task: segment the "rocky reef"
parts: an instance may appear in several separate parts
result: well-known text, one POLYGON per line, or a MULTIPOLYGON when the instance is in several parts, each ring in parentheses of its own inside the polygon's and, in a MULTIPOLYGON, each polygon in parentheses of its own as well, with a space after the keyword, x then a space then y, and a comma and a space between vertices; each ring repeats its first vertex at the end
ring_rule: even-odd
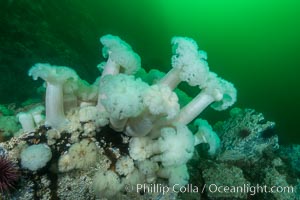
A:
POLYGON ((203 153, 203 147, 195 152, 193 159, 189 163, 191 171, 191 177, 198 177, 194 180, 204 189, 201 195, 202 199, 271 199, 275 200, 284 199, 299 199, 299 184, 300 182, 299 165, 295 165, 298 160, 299 145, 279 145, 274 122, 268 121, 264 118, 263 114, 251 109, 247 109, 233 108, 230 112, 231 117, 225 121, 216 123, 214 128, 220 136, 221 142, 220 152, 213 157, 207 157, 207 154, 203 153))
POLYGON ((219 122, 213 127, 205 120, 197 117, 208 107, 218 111, 224 110, 232 106, 236 100, 237 92, 233 84, 221 78, 209 69, 206 52, 199 50, 195 40, 185 37, 173 37, 171 41, 172 47, 171 70, 166 74, 154 69, 147 72, 141 67, 141 59, 131 46, 117 36, 107 34, 101 37, 100 41, 103 46, 102 53, 106 60, 98 65, 101 74, 92 85, 80 78, 74 69, 68 67, 52 65, 48 63, 38 63, 29 68, 28 75, 35 80, 40 79, 45 81, 45 102, 32 102, 18 109, 12 106, 1 106, 0 125, 2 143, 0 143, 0 191, 4 199, 128 199, 271 199, 298 198, 299 174, 297 162, 294 158, 298 155, 293 152, 297 147, 288 147, 280 148, 275 130, 275 123, 265 120, 263 115, 252 109, 231 108, 229 120, 219 122), (199 87, 199 94, 192 98, 177 86, 184 81, 189 87, 199 87), (268 189, 278 189, 274 192, 253 190, 254 186, 264 186, 268 189), (189 126, 194 126, 196 131, 192 132, 189 126), (288 193, 285 189, 294 190, 288 193))
POLYGON ((232 108, 230 119, 215 124, 214 128, 221 138, 221 147, 215 155, 209 156, 207 144, 198 145, 191 160, 186 164, 191 178, 187 185, 181 187, 182 192, 175 192, 171 189, 167 190, 162 188, 171 188, 166 179, 156 176, 159 172, 159 166, 152 163, 140 163, 133 160, 130 156, 129 149, 130 137, 121 132, 117 132, 108 126, 103 127, 100 131, 96 129, 91 122, 82 122, 71 132, 64 131, 60 132, 45 126, 40 126, 36 131, 15 137, 1 144, 1 153, 15 163, 20 174, 19 182, 15 185, 15 189, 8 193, 4 199, 95 199, 95 184, 100 184, 105 193, 111 194, 116 199, 139 199, 143 200, 150 199, 272 199, 276 200, 287 199, 299 199, 300 178, 298 160, 299 149, 297 145, 287 146, 279 146, 274 122, 267 121, 262 114, 252 109, 246 109, 232 108), (52 157, 44 166, 37 170, 24 169, 21 163, 23 150, 36 144, 46 144, 51 149, 52 157), (230 192, 216 191, 217 186, 221 188, 225 186, 231 188, 230 192), (281 187, 280 191, 271 193, 270 190, 272 186, 281 187), (143 188, 137 192, 137 184, 139 180, 143 188), (244 129, 248 131, 246 135, 241 133, 244 129))

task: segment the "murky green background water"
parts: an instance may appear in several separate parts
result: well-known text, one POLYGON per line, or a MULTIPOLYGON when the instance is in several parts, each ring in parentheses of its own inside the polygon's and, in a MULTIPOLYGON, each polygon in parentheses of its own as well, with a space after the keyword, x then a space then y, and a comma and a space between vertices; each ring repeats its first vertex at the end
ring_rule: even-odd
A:
MULTIPOLYGON (((269 120, 277 121, 277 131, 283 141, 300 143, 299 119, 300 107, 300 83, 299 79, 300 67, 299 51, 300 47, 300 2, 295 0, 249 0, 245 1, 221 0, 118 0, 90 0, 86 1, 74 0, 36 1, 32 0, 14 1, 3 0, 0 4, 0 32, 0 103, 19 103, 35 95, 35 90, 41 83, 32 81, 27 75, 27 71, 31 65, 37 62, 48 62, 59 65, 65 65, 75 68, 81 77, 91 82, 99 75, 95 66, 102 60, 99 41, 100 36, 109 33, 118 35, 129 43, 141 55, 143 65, 146 69, 157 68, 165 72, 169 69, 171 52, 170 40, 173 35, 187 36, 194 38, 202 49, 208 52, 208 59, 211 70, 217 73, 222 77, 234 83, 238 90, 238 101, 235 106, 252 108, 264 113, 269 120)), ((227 112, 220 113, 208 109, 202 116, 213 122, 227 117, 227 112)), ((192 96, 197 93, 197 89, 193 88, 189 91, 192 96)))

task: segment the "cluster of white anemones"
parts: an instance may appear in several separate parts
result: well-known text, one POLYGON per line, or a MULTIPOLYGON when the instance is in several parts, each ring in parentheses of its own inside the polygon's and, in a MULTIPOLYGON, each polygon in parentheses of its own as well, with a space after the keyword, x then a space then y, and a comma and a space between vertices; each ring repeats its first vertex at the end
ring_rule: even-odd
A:
MULTIPOLYGON (((210 105, 215 110, 225 110, 236 101, 236 90, 232 84, 219 77, 214 73, 209 71, 206 52, 198 50, 198 45, 193 39, 185 37, 172 37, 173 55, 171 60, 172 68, 167 74, 152 69, 148 74, 141 66, 141 58, 132 50, 131 46, 116 36, 106 35, 99 39, 103 45, 103 56, 108 59, 99 65, 102 72, 101 76, 91 85, 80 79, 76 72, 71 68, 39 63, 35 65, 29 70, 29 74, 33 79, 42 78, 46 83, 46 101, 45 106, 46 113, 45 124, 59 131, 64 130, 70 130, 75 131, 82 128, 79 123, 87 123, 84 127, 87 137, 93 137, 95 133, 108 124, 117 132, 122 132, 131 138, 129 145, 129 155, 117 159, 115 171, 99 172, 95 175, 95 190, 99 195, 110 196, 125 182, 130 183, 141 181, 149 183, 154 183, 158 177, 169 179, 169 184, 175 184, 184 185, 188 183, 189 176, 186 165, 187 161, 192 157, 195 145, 202 143, 210 143, 209 154, 213 155, 217 150, 220 144, 219 138, 208 123, 200 119, 195 122, 199 130, 195 135, 188 129, 187 125, 199 116, 201 112, 210 105), (200 91, 198 95, 182 106, 181 99, 183 92, 175 88, 183 81, 190 85, 199 87, 200 91), (77 112, 77 119, 70 120, 67 116, 67 112, 77 112), (123 183, 118 175, 125 176, 123 183), (76 121, 77 125, 71 123, 76 121)), ((93 164, 97 159, 96 146, 94 142, 84 139, 72 145, 67 152, 59 158, 58 166, 61 173, 74 169, 80 169, 93 164)), ((18 116, 25 130, 32 131, 26 123, 31 120, 25 120, 24 114, 18 116)), ((37 115, 32 115, 34 120, 37 115)))

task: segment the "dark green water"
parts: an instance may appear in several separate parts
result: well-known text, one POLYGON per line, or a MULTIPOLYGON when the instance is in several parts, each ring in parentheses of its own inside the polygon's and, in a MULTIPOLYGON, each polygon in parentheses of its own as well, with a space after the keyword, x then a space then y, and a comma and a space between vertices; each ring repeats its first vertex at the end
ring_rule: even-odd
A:
MULTIPOLYGON (((81 1, 77 0, 47 1, 22 0, 24 1, 2 0, 0 18, 1 22, 0 33, 0 103, 22 102, 35 95, 35 90, 41 83, 33 82, 27 75, 27 71, 31 65, 37 62, 47 62, 58 65, 66 65, 75 69, 82 78, 91 82, 99 75, 95 66, 102 60, 100 50, 99 37, 108 33, 118 35, 129 43, 140 54, 144 68, 148 69, 155 68, 165 71, 169 70, 171 53, 170 38, 175 35, 192 37, 197 41, 201 49, 207 51, 210 68, 224 78, 234 83, 238 90, 238 101, 235 106, 253 108, 265 114, 268 120, 277 121, 277 132, 283 142, 300 143, 299 119, 300 107, 300 82, 299 78, 300 68, 299 52, 300 48, 300 2, 291 0, 240 1, 208 0, 135 0, 127 1, 119 0, 107 1, 97 0, 81 1)), ((227 116, 227 112, 220 113, 208 110, 204 113, 203 117, 209 119, 212 123, 227 116)), ((195 95, 198 90, 194 88, 189 91, 191 95, 195 95)))

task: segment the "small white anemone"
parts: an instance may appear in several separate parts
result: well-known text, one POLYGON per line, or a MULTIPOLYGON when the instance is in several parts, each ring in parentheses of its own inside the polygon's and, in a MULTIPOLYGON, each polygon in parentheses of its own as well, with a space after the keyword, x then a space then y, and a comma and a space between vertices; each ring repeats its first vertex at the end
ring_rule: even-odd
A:
POLYGON ((145 91, 149 86, 145 83, 140 80, 141 79, 136 79, 132 76, 121 74, 119 74, 114 76, 108 75, 104 77, 100 88, 102 94, 105 95, 105 98, 101 100, 101 102, 105 109, 109 114, 110 118, 110 124, 114 130, 118 131, 122 131, 126 124, 128 117, 135 117, 139 115, 143 111, 144 107, 142 96, 145 91))
POLYGON ((134 163, 132 159, 128 156, 123 156, 117 160, 116 165, 116 172, 121 175, 125 175, 126 176, 132 172, 133 172, 134 168, 134 163))
POLYGON ((132 136, 144 136, 148 134, 154 126, 155 122, 164 119, 169 120, 174 118, 179 112, 180 107, 178 102, 178 98, 176 94, 168 87, 163 85, 152 85, 145 93, 143 96, 143 101, 147 109, 143 111, 141 115, 135 118, 129 120, 126 127, 126 134, 132 136))
POLYGON ((141 60, 139 55, 132 50, 131 46, 120 38, 120 37, 108 34, 101 37, 100 41, 103 45, 104 46, 102 50, 103 56, 105 58, 107 58, 107 62, 100 64, 99 68, 102 68, 102 77, 106 75, 110 74, 114 75, 119 73, 120 71, 124 71, 125 74, 133 74, 137 71, 138 71, 141 66, 141 60))
POLYGON ((156 174, 159 169, 159 165, 157 163, 150 160, 143 160, 145 161, 141 161, 137 162, 138 169, 146 176, 146 182, 149 183, 154 183, 157 177, 156 174))
POLYGON ((184 37, 173 37, 171 41, 173 50, 172 63, 172 69, 161 79, 159 83, 165 85, 169 86, 172 90, 176 88, 178 84, 182 81, 186 81, 190 86, 202 85, 206 81, 209 70, 208 65, 206 61, 207 55, 202 51, 198 51, 198 46, 196 42, 192 38, 184 37))
POLYGON ((198 130, 195 135, 195 145, 197 145, 203 143, 208 143, 209 145, 209 149, 208 151, 209 155, 215 155, 218 151, 220 148, 221 144, 219 136, 214 132, 212 128, 206 120, 201 119, 197 119, 196 121, 195 119, 194 125, 198 127, 198 130))
POLYGON ((173 166, 159 169, 158 174, 157 172, 158 177, 168 179, 169 185, 169 186, 173 186, 177 189, 188 184, 189 176, 188 170, 186 165, 180 165, 178 166, 173 166))
POLYGON ((141 161, 147 159, 145 158, 149 158, 152 154, 152 150, 146 147, 151 147, 151 145, 149 145, 153 142, 150 138, 146 137, 132 137, 129 144, 129 153, 131 157, 135 160, 141 161))
POLYGON ((93 181, 93 188, 95 193, 98 198, 110 198, 114 196, 123 188, 123 184, 122 184, 120 179, 116 173, 110 170, 104 172, 100 170, 95 175, 93 181))
POLYGON ((166 127, 161 129, 161 135, 155 143, 152 143, 151 149, 153 150, 153 154, 157 154, 150 159, 157 162, 162 162, 162 166, 176 166, 184 164, 192 157, 194 150, 194 137, 192 133, 187 126, 181 124, 177 124, 173 127, 166 127))
POLYGON ((62 155, 59 160, 58 164, 59 168, 59 171, 63 172, 68 171, 72 169, 86 169, 92 166, 96 163, 97 157, 97 147, 95 143, 86 139, 85 139, 81 141, 81 142, 73 144, 70 148, 67 154, 62 155))
POLYGON ((180 123, 187 124, 193 120, 206 108, 210 105, 214 109, 220 111, 226 109, 235 103, 236 99, 236 94, 237 92, 233 84, 217 76, 217 74, 210 72, 207 79, 206 83, 199 87, 201 88, 201 92, 191 101, 184 107, 181 110, 179 115, 175 121, 180 123))
POLYGON ((21 125, 24 132, 32 132, 36 129, 35 128, 34 120, 31 114, 26 112, 21 112, 17 114, 17 117, 21 125))
POLYGON ((28 75, 33 77, 34 80, 37 80, 39 77, 47 82, 46 95, 46 125, 49 125, 54 128, 59 129, 63 127, 67 121, 65 117, 64 109, 63 88, 64 83, 70 79, 77 80, 78 76, 74 70, 70 68, 66 67, 58 66, 53 66, 49 64, 45 63, 39 63, 31 67, 28 73, 28 75))

